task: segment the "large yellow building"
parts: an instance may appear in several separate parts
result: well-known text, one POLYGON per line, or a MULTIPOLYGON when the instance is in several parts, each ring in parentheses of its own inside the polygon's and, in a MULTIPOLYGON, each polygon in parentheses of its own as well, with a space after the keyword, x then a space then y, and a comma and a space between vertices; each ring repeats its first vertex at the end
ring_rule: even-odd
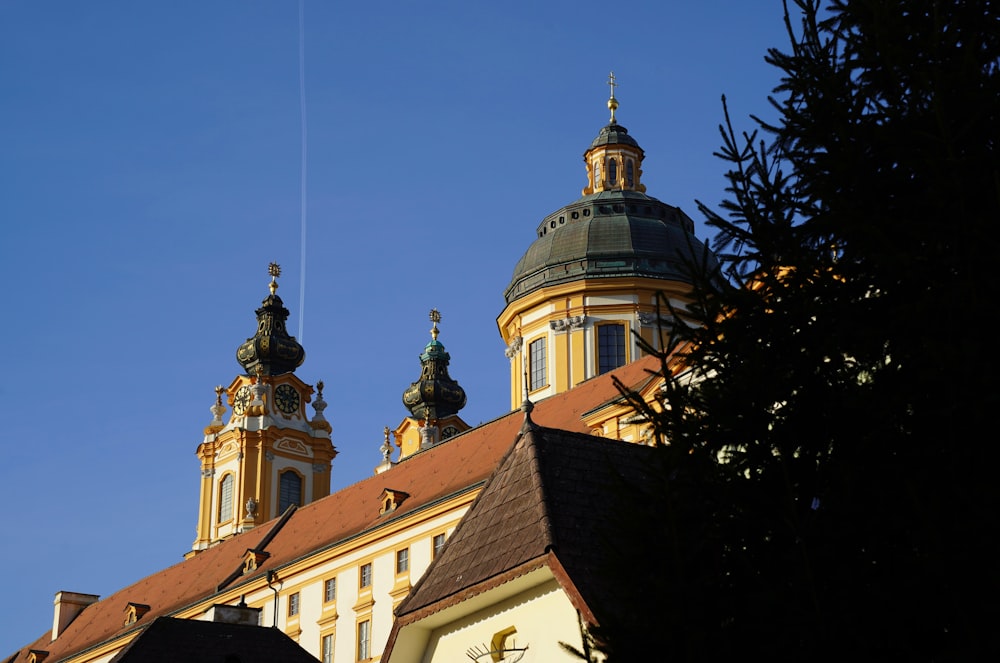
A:
MULTIPOLYGON (((391 642, 394 660, 455 660, 466 646, 489 659, 517 633, 532 633, 534 660, 572 660, 554 644, 557 638, 580 645, 579 621, 599 622, 602 593, 570 563, 580 538, 561 536, 559 554, 549 554, 554 530, 501 526, 480 504, 492 504, 501 518, 519 519, 517 501, 498 487, 506 476, 522 483, 551 474, 562 458, 574 458, 574 475, 599 479, 586 463, 627 470, 642 465, 647 448, 593 439, 644 441, 646 428, 619 395, 611 376, 655 400, 660 362, 655 356, 642 357, 632 331, 659 348, 657 292, 682 308, 687 287, 684 263, 704 250, 686 214, 647 195, 641 181, 643 150, 614 117, 618 103, 611 91, 611 119, 584 154, 588 175, 582 198, 544 218, 530 247, 516 267, 498 323, 511 360, 511 412, 473 429, 458 417, 466 394, 448 372, 449 356, 439 338, 438 314, 432 311, 431 339, 421 356, 420 378, 403 391, 408 414, 394 431, 385 430, 384 460, 368 478, 330 495, 330 466, 336 453, 324 415, 323 384, 307 385, 295 373, 306 352, 284 329, 288 312, 277 295, 279 270, 272 265, 269 293, 257 310, 258 330, 236 350, 242 370, 219 395, 197 453, 202 471, 196 540, 185 560, 104 598, 65 591, 56 595, 52 627, 6 661, 109 662, 159 616, 206 620, 219 606, 244 604, 260 611, 262 625, 278 627, 322 661, 377 661, 391 642), (525 615, 495 607, 514 601, 520 592, 539 599, 525 615), (551 605, 554 630, 505 623, 517 619, 535 621, 551 605), (428 569, 427 580, 395 620, 394 613, 428 569), (464 533, 445 564, 446 542, 458 526, 464 533), (510 553, 487 564, 470 562, 489 554, 485 547, 510 553), (449 578, 448 568, 469 568, 478 576, 449 578), (590 443, 588 454, 568 453, 567 448, 590 443), (542 454, 548 457, 544 469, 530 470, 542 454), (509 533, 500 546, 491 536, 509 533), (517 544, 531 538, 531 551, 517 544), (605 452, 619 460, 604 463, 605 452), (459 526, 472 507, 468 525, 459 526)), ((524 505, 544 513, 583 508, 539 488, 524 505)), ((589 499, 600 500, 607 483, 595 482, 589 499)))

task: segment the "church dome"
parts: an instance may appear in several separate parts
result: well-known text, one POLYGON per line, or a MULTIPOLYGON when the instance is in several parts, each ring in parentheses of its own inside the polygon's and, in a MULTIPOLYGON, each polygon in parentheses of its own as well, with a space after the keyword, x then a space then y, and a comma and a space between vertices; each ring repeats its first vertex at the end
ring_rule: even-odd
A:
POLYGON ((612 94, 607 104, 612 116, 583 155, 587 171, 587 182, 581 198, 544 218, 536 230, 536 239, 517 263, 511 281, 504 294, 507 305, 542 288, 571 281, 606 278, 651 278, 686 283, 691 283, 690 266, 708 260, 710 268, 716 264, 714 258, 694 235, 694 223, 682 210, 647 195, 645 186, 641 181, 644 152, 638 143, 616 119, 618 102, 614 95, 615 80, 613 72, 609 81, 612 94))
POLYGON ((507 304, 544 287, 575 280, 616 277, 643 277, 690 282, 688 266, 692 260, 701 260, 706 253, 704 244, 695 238, 693 221, 681 210, 637 191, 619 189, 602 191, 585 196, 546 217, 537 228, 537 237, 516 265, 512 279, 504 294, 507 304))
POLYGON ((591 144, 591 148, 595 148, 604 145, 616 145, 621 144, 639 148, 639 146, 635 139, 630 136, 626 128, 620 125, 615 122, 602 128, 599 134, 591 144))

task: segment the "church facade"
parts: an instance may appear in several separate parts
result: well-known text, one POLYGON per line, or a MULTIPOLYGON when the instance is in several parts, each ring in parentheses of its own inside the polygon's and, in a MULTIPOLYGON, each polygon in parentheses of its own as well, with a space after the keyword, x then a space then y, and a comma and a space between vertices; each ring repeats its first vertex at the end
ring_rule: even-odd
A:
MULTIPOLYGON (((241 371, 217 396, 212 418, 196 451, 202 471, 196 536, 185 560, 104 598, 61 591, 56 597, 52 628, 5 660, 34 663, 64 661, 99 663, 112 660, 158 618, 205 620, 220 606, 246 606, 259 612, 261 625, 277 627, 321 661, 496 660, 501 649, 529 660, 571 660, 557 642, 582 648, 581 625, 596 622, 613 599, 577 553, 596 532, 571 525, 597 498, 575 503, 554 487, 560 463, 598 496, 608 488, 610 470, 642 474, 649 447, 621 442, 649 442, 648 427, 621 398, 612 378, 655 399, 661 365, 655 356, 644 356, 637 336, 652 348, 663 348, 661 295, 681 311, 688 287, 684 263, 708 254, 693 234, 693 222, 679 209, 648 196, 641 180, 643 151, 617 120, 613 85, 609 121, 583 155, 588 174, 582 197, 544 218, 530 247, 516 265, 497 323, 511 362, 511 411, 473 429, 459 417, 466 394, 448 371, 450 357, 438 337, 440 316, 432 310, 431 338, 420 357, 421 377, 402 393, 407 415, 395 430, 386 429, 383 460, 370 477, 330 495, 330 468, 336 452, 324 413, 323 384, 308 385, 295 374, 306 353, 285 328, 288 311, 277 294, 280 269, 272 264, 268 295, 257 310, 257 331, 236 349, 241 371), (526 486, 523 492, 507 493, 506 485, 526 486)), ((616 520, 612 512, 592 523, 616 520)))

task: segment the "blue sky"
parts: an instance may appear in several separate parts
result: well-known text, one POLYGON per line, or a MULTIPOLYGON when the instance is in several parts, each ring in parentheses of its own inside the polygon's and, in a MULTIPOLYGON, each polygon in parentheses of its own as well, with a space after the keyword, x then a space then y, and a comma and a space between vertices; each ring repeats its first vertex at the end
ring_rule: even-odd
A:
POLYGON ((54 592, 65 590, 104 595, 181 559, 194 538, 200 467, 195 456, 218 384, 228 385, 239 371, 235 348, 255 331, 254 310, 267 293, 267 263, 281 263, 280 291, 308 356, 297 374, 311 384, 324 379, 335 447, 333 490, 367 477, 380 459, 381 430, 405 417, 400 394, 419 374, 418 354, 428 340, 430 307, 442 311, 441 338, 452 356, 451 374, 469 394, 463 418, 474 425, 508 411, 508 367, 496 324, 513 266, 532 240, 540 218, 579 197, 586 177, 581 154, 607 120, 608 71, 617 75, 618 118, 647 152, 642 176, 649 194, 688 211, 706 237, 694 200, 716 204, 724 195, 723 164, 715 157, 723 93, 739 128, 752 128, 749 113, 769 115, 767 98, 779 75, 762 61, 767 48, 786 44, 779 0, 727 0, 623 2, 304 2, 304 32, 307 170, 303 197, 299 6, 297 1, 97 2, 2 0, 0 4, 0 224, 0 253, 6 302, 0 344, 6 354, 0 389, 0 502, 7 510, 0 545, 7 608, 0 624, 0 656, 28 643, 50 628, 54 592), (303 199, 306 222, 305 264, 301 242, 303 199))

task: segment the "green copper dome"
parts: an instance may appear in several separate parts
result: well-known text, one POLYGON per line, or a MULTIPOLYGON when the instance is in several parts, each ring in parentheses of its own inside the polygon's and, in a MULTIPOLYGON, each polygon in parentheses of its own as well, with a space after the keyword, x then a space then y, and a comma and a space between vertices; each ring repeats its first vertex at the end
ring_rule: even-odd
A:
POLYGON ((507 305, 541 288, 575 280, 620 277, 645 277, 690 283, 687 266, 692 259, 701 261, 706 249, 704 244, 695 237, 693 221, 681 210, 637 191, 613 190, 587 195, 546 217, 537 228, 537 238, 516 265, 512 279, 504 294, 507 305))

